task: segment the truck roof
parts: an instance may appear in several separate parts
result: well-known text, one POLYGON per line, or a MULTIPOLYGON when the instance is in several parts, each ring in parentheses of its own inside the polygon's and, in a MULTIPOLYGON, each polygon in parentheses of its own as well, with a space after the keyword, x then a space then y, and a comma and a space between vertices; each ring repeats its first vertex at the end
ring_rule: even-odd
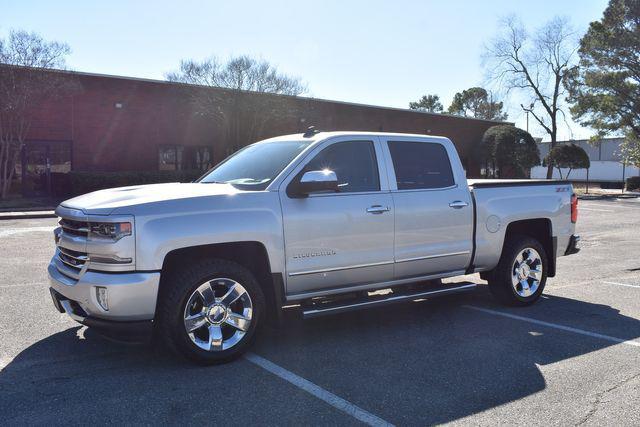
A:
POLYGON ((381 132, 359 131, 333 131, 329 132, 319 132, 305 138, 304 133, 283 135, 263 140, 262 142, 292 141, 295 140, 316 141, 323 140, 330 137, 341 136, 357 136, 361 137, 364 136, 407 137, 412 137, 428 139, 433 141, 438 140, 444 141, 449 139, 445 137, 440 136, 421 134, 416 134, 393 132, 381 132))

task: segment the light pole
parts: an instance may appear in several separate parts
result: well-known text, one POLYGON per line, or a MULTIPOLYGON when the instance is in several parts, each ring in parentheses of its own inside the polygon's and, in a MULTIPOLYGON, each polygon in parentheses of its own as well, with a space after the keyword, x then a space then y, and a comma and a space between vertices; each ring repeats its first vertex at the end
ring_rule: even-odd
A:
POLYGON ((529 114, 532 110, 534 107, 534 103, 531 103, 529 107, 530 108, 525 108, 523 104, 521 104, 521 108, 525 111, 526 115, 526 128, 527 134, 529 131, 529 114))

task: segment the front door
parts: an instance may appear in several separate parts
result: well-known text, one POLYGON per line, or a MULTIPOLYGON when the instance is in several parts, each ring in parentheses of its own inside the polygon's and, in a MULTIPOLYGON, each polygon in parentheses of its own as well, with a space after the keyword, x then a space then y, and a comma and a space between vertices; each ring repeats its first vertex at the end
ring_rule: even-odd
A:
POLYGON ((451 168, 452 161, 459 165, 458 156, 452 143, 448 140, 438 139, 428 142, 423 139, 399 138, 384 138, 384 147, 391 161, 388 167, 391 192, 395 209, 395 280, 465 270, 471 260, 473 225, 473 208, 464 174, 461 170, 456 172, 451 168))
POLYGON ((393 276, 393 244, 394 222, 393 202, 385 180, 381 182, 380 177, 384 175, 385 163, 381 161, 380 146, 376 138, 361 140, 346 140, 342 138, 326 141, 311 153, 307 162, 292 174, 293 178, 284 182, 280 194, 283 212, 288 295, 296 295, 353 285, 363 285, 391 280, 393 276), (299 180, 304 172, 325 169, 335 171, 340 192, 312 194, 305 198, 293 198, 286 194, 286 186, 294 180, 299 180))

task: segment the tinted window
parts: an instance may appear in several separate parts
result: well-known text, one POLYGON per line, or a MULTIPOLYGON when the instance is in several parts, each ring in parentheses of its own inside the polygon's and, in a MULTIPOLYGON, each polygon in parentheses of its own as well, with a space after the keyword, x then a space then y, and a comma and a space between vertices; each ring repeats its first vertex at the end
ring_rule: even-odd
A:
POLYGON ((305 168, 303 172, 317 170, 329 169, 336 173, 340 192, 354 192, 377 191, 380 189, 377 165, 374 146, 372 142, 368 141, 352 141, 336 143, 330 146, 321 151, 305 168))
POLYGON ((454 180, 449 158, 444 147, 440 144, 435 143, 390 141, 388 144, 391 154, 396 176, 398 190, 411 189, 427 189, 448 187, 454 185, 454 180))
POLYGON ((200 182, 226 182, 243 189, 264 190, 268 185, 289 163, 309 145, 311 141, 275 141, 259 143, 246 147, 215 167, 212 171, 200 180, 200 182))

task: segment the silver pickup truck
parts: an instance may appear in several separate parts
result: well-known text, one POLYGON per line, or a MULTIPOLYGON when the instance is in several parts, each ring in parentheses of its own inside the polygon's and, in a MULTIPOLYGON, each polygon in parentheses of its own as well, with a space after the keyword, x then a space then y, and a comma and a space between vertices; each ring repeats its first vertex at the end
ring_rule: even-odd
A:
POLYGON ((267 139, 249 146, 232 155, 194 183, 175 183, 117 188, 94 192, 65 201, 55 210, 60 218, 55 234, 56 250, 48 269, 54 306, 81 323, 108 334, 137 339, 151 333, 185 356, 199 363, 215 363, 229 360, 247 350, 261 324, 282 319, 283 306, 299 305, 305 318, 470 290, 477 285, 467 282, 445 285, 438 279, 479 272, 498 301, 512 305, 530 305, 541 296, 547 277, 554 277, 557 257, 577 252, 578 237, 574 235, 578 201, 569 183, 557 181, 507 180, 467 180, 454 145, 446 138, 421 135, 359 132, 310 132, 267 139))

